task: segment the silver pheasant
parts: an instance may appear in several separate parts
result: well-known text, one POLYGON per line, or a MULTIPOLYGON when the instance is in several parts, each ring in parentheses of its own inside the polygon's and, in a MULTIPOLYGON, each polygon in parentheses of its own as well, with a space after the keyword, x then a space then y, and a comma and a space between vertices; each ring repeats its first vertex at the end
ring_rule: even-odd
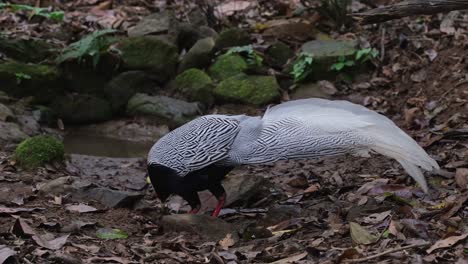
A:
POLYGON ((409 136, 395 125, 391 120, 362 106, 345 101, 333 101, 321 99, 302 99, 279 104, 268 109, 262 117, 215 115, 202 116, 174 130, 163 137, 152 147, 148 155, 148 170, 149 176, 159 198, 164 201, 171 194, 181 195, 192 206, 192 213, 196 213, 201 205, 196 191, 209 189, 220 201, 213 214, 217 216, 225 201, 225 192, 221 184, 222 179, 233 168, 240 165, 269 163, 281 160, 315 158, 349 153, 355 155, 369 157, 369 152, 375 152, 393 158, 399 162, 410 176, 420 185, 424 192, 428 192, 428 186, 420 168, 429 171, 439 168, 438 164, 409 136))

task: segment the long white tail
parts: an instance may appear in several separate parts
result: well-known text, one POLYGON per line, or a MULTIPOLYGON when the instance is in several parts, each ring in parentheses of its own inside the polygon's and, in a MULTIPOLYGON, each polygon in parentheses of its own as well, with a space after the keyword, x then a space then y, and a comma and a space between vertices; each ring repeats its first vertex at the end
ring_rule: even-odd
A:
POLYGON ((312 157, 318 154, 341 154, 345 149, 349 152, 362 153, 370 150, 395 159, 401 164, 406 171, 421 187, 426 193, 428 190, 427 183, 420 169, 431 171, 439 168, 437 162, 433 159, 409 136, 399 128, 389 119, 384 116, 359 105, 344 101, 332 101, 320 99, 304 99, 284 103, 268 109, 263 118, 263 130, 259 140, 265 147, 264 155, 253 153, 246 163, 257 163, 282 159, 312 157))

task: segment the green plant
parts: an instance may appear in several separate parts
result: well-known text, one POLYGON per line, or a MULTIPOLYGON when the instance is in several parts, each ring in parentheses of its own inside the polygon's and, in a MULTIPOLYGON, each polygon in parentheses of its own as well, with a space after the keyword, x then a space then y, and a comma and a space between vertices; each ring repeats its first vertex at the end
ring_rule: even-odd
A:
POLYGON ((248 65, 253 66, 261 66, 262 64, 263 59, 258 53, 254 51, 252 45, 248 45, 244 46, 239 46, 230 48, 226 53, 228 55, 234 54, 238 54, 243 56, 246 57, 246 61, 248 65))
POLYGON ((330 69, 332 70, 339 71, 343 70, 346 67, 351 67, 357 64, 357 63, 362 64, 369 60, 377 57, 379 53, 376 49, 372 48, 364 48, 366 49, 361 49, 355 52, 355 57, 353 58, 346 58, 345 56, 341 56, 339 57, 337 62, 331 65, 330 69))
POLYGON ((84 57, 89 56, 92 58, 93 66, 96 67, 99 61, 101 52, 107 49, 115 40, 115 37, 106 36, 117 31, 110 29, 106 29, 104 30, 99 30, 87 35, 80 40, 71 44, 63 50, 62 54, 58 57, 57 61, 59 64, 68 60, 77 59, 80 63, 84 57))
POLYGON ((295 60, 291 74, 292 74, 295 82, 299 82, 305 79, 312 71, 313 55, 309 53, 300 53, 297 59, 295 60))
POLYGON ((31 75, 20 72, 16 73, 15 72, 15 76, 16 78, 17 84, 19 84, 23 81, 21 80, 28 80, 32 78, 31 75))
POLYGON ((30 11, 30 13, 29 18, 30 18, 36 15, 39 16, 45 17, 45 18, 57 21, 63 21, 64 16, 64 12, 62 11, 52 11, 48 8, 33 7, 33 6, 17 4, 1 3, 0 4, 0 9, 3 8, 10 8, 13 12, 20 11, 30 11))

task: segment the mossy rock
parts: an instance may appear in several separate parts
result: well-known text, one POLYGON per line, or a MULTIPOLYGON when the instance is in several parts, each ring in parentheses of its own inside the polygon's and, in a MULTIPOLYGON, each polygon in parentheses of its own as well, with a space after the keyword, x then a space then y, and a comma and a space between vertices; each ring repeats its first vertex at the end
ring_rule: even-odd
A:
POLYGON ((104 121, 108 120, 112 118, 112 111, 110 103, 104 99, 92 95, 82 94, 75 94, 73 95, 67 95, 59 97, 53 102, 52 107, 56 112, 58 116, 62 118, 66 123, 80 124, 97 122, 104 121))
POLYGON ((58 92, 60 87, 59 84, 60 73, 56 67, 48 65, 34 64, 30 64, 15 62, 7 62, 0 64, 0 89, 14 96, 20 97, 27 96, 34 96, 46 101, 51 98, 58 92))
POLYGON ((172 84, 175 90, 184 95, 190 101, 197 101, 209 104, 213 103, 212 89, 213 91, 212 81, 210 77, 206 73, 201 70, 192 68, 194 69, 189 69, 178 75, 175 79, 172 84))
POLYGON ((39 39, 12 39, 4 38, 0 37, 0 53, 4 54, 10 58, 20 61, 27 62, 34 62, 36 63, 54 56, 53 52, 56 47, 49 43, 39 39))
POLYGON ((276 67, 281 67, 286 64, 288 60, 294 57, 294 51, 287 45, 281 42, 277 42, 269 47, 266 51, 266 57, 267 61, 271 66, 276 67))
POLYGON ((243 72, 248 69, 248 65, 244 59, 244 58, 236 54, 231 54, 229 55, 225 54, 218 57, 212 66, 208 70, 210 76, 214 79, 219 80, 223 80, 236 75, 243 72))
POLYGON ((248 76, 244 74, 239 74, 222 81, 214 90, 214 94, 221 99, 226 101, 243 103, 255 105, 263 105, 279 98, 279 86, 274 76, 248 76))
POLYGON ((118 113, 124 112, 129 99, 135 94, 141 92, 150 92, 154 91, 157 87, 156 83, 149 75, 142 71, 130 71, 121 73, 113 78, 104 88, 104 95, 106 99, 110 102, 113 112, 118 113))
POLYGON ((231 28, 229 29, 223 30, 218 36, 216 40, 215 49, 219 50, 231 47, 239 46, 243 46, 247 45, 251 43, 250 39, 250 35, 245 31, 241 29, 235 28, 231 28))
POLYGON ((182 72, 188 69, 193 68, 197 68, 202 69, 208 66, 211 62, 213 55, 214 41, 212 37, 201 39, 196 42, 184 56, 178 67, 178 72, 182 72))
POLYGON ((63 143, 59 140, 51 136, 36 136, 27 139, 20 143, 16 148, 14 156, 16 160, 21 166, 25 168, 30 169, 43 165, 48 162, 54 161, 58 161, 63 160, 64 156, 64 147, 63 143))
POLYGON ((178 53, 176 47, 152 36, 141 36, 139 37, 134 37, 123 39, 118 45, 125 68, 129 70, 143 70, 152 72, 159 81, 163 82, 171 78, 175 73, 178 61, 178 53))

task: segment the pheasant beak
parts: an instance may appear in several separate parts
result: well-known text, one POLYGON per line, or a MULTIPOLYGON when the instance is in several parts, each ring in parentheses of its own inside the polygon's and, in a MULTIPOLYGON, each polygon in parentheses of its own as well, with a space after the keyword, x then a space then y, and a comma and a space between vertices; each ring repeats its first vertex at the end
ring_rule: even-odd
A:
POLYGON ((151 181, 150 177, 148 176, 147 175, 146 181, 148 184, 152 184, 151 181))

